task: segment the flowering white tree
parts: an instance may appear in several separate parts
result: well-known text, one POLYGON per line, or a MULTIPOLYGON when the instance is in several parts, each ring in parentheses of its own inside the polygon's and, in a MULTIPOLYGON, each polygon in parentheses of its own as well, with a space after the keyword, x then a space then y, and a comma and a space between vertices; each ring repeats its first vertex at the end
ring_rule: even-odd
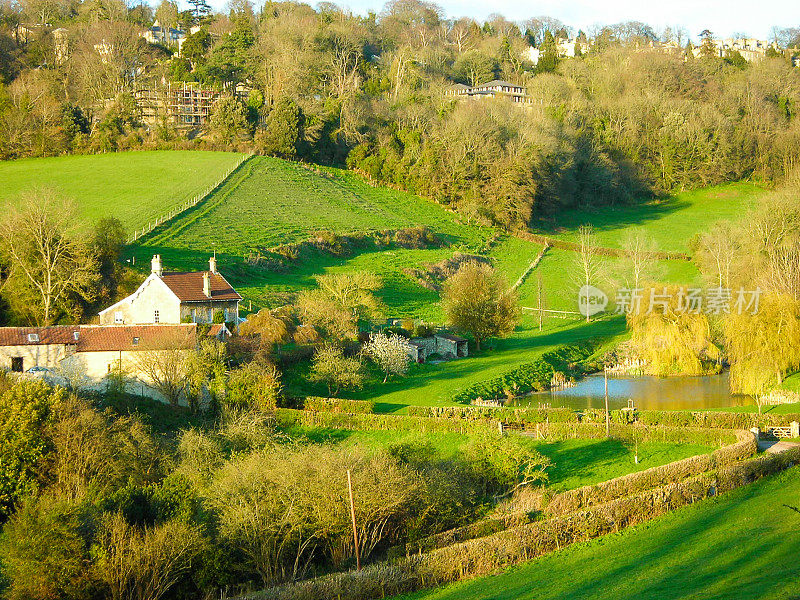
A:
POLYGON ((385 375, 384 382, 386 382, 390 374, 403 375, 408 371, 411 358, 408 352, 409 343, 403 337, 394 334, 388 335, 380 333, 370 335, 370 340, 364 345, 364 353, 380 367, 384 371, 385 375))

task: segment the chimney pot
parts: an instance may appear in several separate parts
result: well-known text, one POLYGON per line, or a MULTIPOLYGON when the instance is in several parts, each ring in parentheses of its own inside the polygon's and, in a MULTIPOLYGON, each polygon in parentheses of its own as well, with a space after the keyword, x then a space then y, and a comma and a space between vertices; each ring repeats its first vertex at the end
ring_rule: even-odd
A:
POLYGON ((205 295, 209 298, 211 298, 210 275, 207 271, 203 275, 203 291, 205 295))
POLYGON ((153 256, 151 263, 151 272, 161 278, 163 272, 161 256, 157 254, 153 256))
POLYGON ((217 261, 215 256, 211 256, 209 260, 209 265, 210 269, 209 269, 211 273, 216 274, 217 272, 217 261))

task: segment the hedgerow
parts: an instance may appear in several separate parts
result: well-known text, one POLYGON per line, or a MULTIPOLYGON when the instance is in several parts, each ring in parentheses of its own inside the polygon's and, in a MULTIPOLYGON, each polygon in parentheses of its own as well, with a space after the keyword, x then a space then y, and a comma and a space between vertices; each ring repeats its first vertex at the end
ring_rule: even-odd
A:
POLYGON ((580 362, 590 357, 598 347, 595 342, 583 341, 576 344, 563 346, 555 350, 545 353, 535 361, 523 364, 497 377, 484 381, 475 383, 453 396, 453 402, 467 404, 479 398, 485 400, 513 397, 531 392, 549 389, 554 373, 562 373, 567 380, 583 375, 584 371, 580 362))
POLYGON ((316 412, 331 412, 361 414, 368 414, 374 411, 374 401, 364 401, 335 398, 313 397, 306 397, 303 404, 305 410, 316 412))

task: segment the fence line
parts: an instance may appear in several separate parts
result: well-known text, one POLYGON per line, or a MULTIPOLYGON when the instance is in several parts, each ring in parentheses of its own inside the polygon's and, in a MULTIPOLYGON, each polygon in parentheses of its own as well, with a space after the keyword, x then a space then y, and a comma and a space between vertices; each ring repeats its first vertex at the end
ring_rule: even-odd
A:
POLYGON ((530 263, 528 267, 522 274, 516 282, 512 287, 512 291, 518 289, 520 285, 524 282, 528 275, 536 269, 546 253, 550 246, 549 243, 546 243, 543 248, 534 260, 530 263))
POLYGON ((580 312, 568 311, 564 311, 548 309, 543 309, 532 307, 521 306, 520 309, 525 310, 537 312, 542 312, 548 314, 557 318, 564 318, 566 319, 574 317, 579 317, 583 318, 583 316, 580 312))
POLYGON ((247 161, 255 155, 251 153, 245 156, 235 165, 224 174, 222 178, 202 192, 164 215, 158 217, 153 221, 148 222, 148 226, 135 230, 127 242, 129 244, 133 243, 151 232, 157 227, 173 219, 180 214, 194 207, 208 197, 213 192, 225 183, 229 177, 247 161))

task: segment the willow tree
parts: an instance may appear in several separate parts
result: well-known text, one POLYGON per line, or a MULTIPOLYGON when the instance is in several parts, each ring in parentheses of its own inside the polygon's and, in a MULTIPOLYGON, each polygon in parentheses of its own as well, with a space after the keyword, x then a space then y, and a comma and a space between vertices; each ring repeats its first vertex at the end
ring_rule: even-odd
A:
POLYGON ((641 301, 632 306, 627 318, 628 326, 632 333, 632 345, 638 356, 647 362, 647 372, 654 375, 702 375, 710 370, 709 362, 720 360, 720 350, 713 342, 710 324, 706 314, 695 308, 682 287, 674 286, 659 286, 643 290, 641 301))
POLYGON ((733 392, 752 395, 761 409, 761 398, 782 381, 785 374, 800 367, 800 302, 785 294, 770 294, 761 299, 757 313, 735 311, 725 317, 723 331, 730 365, 730 385, 733 392))

